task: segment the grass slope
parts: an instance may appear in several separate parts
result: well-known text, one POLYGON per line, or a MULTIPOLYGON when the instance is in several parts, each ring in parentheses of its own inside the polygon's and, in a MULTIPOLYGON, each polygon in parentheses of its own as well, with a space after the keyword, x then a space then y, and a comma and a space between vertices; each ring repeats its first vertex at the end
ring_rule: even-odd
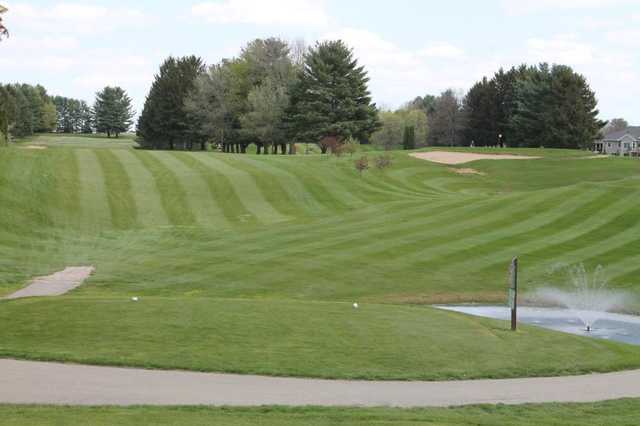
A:
POLYGON ((591 404, 545 404, 514 406, 473 406, 458 408, 434 409, 407 409, 377 408, 373 409, 353 408, 292 408, 272 407, 250 408, 162 407, 131 407, 127 408, 103 407, 0 406, 1 425, 21 425, 27 423, 31 425, 115 425, 134 425, 143 424, 166 425, 193 425, 214 424, 234 426, 261 424, 265 426, 272 425, 392 425, 396 426, 425 424, 434 425, 484 425, 535 426, 558 425, 575 426, 604 425, 635 426, 640 412, 640 401, 632 399, 591 404))
POLYGON ((521 256, 523 287, 529 290, 559 277, 548 274, 559 263, 585 262, 588 267, 605 264, 613 285, 636 291, 640 242, 639 161, 628 159, 585 159, 585 153, 554 150, 500 150, 544 156, 533 161, 480 161, 469 165, 486 175, 459 176, 447 167, 393 153, 394 166, 387 171, 370 170, 360 179, 349 157, 224 155, 219 153, 133 151, 130 139, 111 143, 103 139, 48 135, 0 151, 0 293, 8 293, 22 286, 30 277, 59 270, 68 265, 93 264, 99 272, 68 298, 0 303, 0 353, 24 357, 211 370, 336 377, 405 378, 484 377, 605 370, 639 365, 638 349, 529 329, 513 336, 499 332, 500 324, 452 314, 446 322, 438 311, 388 305, 457 301, 503 301, 506 265, 513 255, 521 256), (525 357, 515 365, 486 362, 500 348, 525 357), (162 353, 162 343, 185 338, 185 352, 162 353), (141 340, 135 341, 111 329, 116 322, 141 340), (368 308, 354 313, 343 303, 358 300, 368 308), (131 295, 142 296, 143 304, 127 305, 131 295), (49 147, 41 150, 24 149, 33 144, 49 147), (51 320, 56 330, 41 331, 51 320), (468 361, 468 353, 476 354, 478 362, 468 361), (427 349, 437 345, 441 355, 427 349), (235 342, 231 349, 219 342, 235 342), (348 363, 351 353, 361 354, 348 363))

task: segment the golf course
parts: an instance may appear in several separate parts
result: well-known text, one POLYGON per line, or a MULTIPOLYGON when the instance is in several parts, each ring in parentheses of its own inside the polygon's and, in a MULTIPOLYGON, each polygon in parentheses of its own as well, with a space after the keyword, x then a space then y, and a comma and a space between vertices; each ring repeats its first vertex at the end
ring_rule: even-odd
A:
POLYGON ((392 153, 393 165, 385 170, 371 169, 359 176, 349 155, 237 156, 213 152, 160 152, 134 149, 132 140, 107 141, 94 137, 43 135, 0 151, 1 289, 5 296, 25 286, 32 278, 63 270, 67 266, 94 266, 96 272, 82 285, 64 296, 1 301, 0 355, 4 357, 105 365, 318 378, 428 380, 546 376, 611 371, 640 367, 640 348, 524 326, 513 334, 506 323, 436 310, 430 304, 470 302, 506 303, 507 267, 513 255, 521 256, 521 292, 565 279, 554 271, 559 264, 605 265, 611 286, 636 292, 638 232, 640 162, 626 158, 590 158, 588 151, 479 149, 474 152, 508 153, 541 157, 525 161, 485 160, 452 167, 414 158, 401 151, 392 153), (460 167, 473 167, 477 174, 456 174, 460 167))

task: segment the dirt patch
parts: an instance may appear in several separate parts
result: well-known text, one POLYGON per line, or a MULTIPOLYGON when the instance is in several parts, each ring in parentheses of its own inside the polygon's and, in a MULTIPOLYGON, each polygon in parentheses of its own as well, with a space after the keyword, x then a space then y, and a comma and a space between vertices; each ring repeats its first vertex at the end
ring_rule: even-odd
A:
POLYGON ((44 150, 48 148, 46 146, 38 145, 26 145, 28 146, 19 147, 22 149, 39 150, 44 150))
POLYGON ((466 163, 479 160, 528 160, 542 158, 535 156, 511 155, 509 154, 484 154, 459 152, 433 151, 431 152, 414 153, 410 154, 412 157, 442 164, 454 165, 466 163))
POLYGON ((449 168, 449 170, 455 173, 462 175, 479 175, 483 176, 487 174, 472 168, 449 168))
POLYGON ((80 267, 68 267, 61 271, 48 276, 40 277, 35 278, 28 286, 4 298, 13 299, 28 297, 47 296, 58 296, 64 294, 81 285, 96 269, 92 266, 82 266, 80 267))

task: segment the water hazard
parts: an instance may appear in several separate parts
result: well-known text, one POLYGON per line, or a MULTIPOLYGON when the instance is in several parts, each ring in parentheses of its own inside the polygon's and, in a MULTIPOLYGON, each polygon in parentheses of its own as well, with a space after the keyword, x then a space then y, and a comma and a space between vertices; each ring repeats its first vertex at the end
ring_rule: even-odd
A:
MULTIPOLYGON (((578 311, 567 309, 524 307, 518 307, 518 322, 538 326, 558 331, 595 338, 605 339, 632 344, 640 345, 640 316, 603 312, 598 312, 596 321, 590 325, 592 331, 587 331, 584 323, 580 318, 578 311)), ((507 321, 510 320, 510 308, 501 306, 441 305, 435 307, 437 308, 477 316, 507 321)))

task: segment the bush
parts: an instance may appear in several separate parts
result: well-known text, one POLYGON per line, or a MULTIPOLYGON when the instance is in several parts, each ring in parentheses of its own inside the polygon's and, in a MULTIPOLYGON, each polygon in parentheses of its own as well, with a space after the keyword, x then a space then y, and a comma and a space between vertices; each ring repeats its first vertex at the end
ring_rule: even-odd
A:
POLYGON ((377 156, 375 160, 375 164, 377 169, 382 170, 386 169, 392 165, 392 160, 391 156, 387 154, 382 154, 384 155, 377 156))
POLYGON ((368 158, 366 155, 359 158, 359 159, 354 162, 355 169, 359 172, 359 173, 361 177, 363 172, 369 169, 369 163, 368 158))

